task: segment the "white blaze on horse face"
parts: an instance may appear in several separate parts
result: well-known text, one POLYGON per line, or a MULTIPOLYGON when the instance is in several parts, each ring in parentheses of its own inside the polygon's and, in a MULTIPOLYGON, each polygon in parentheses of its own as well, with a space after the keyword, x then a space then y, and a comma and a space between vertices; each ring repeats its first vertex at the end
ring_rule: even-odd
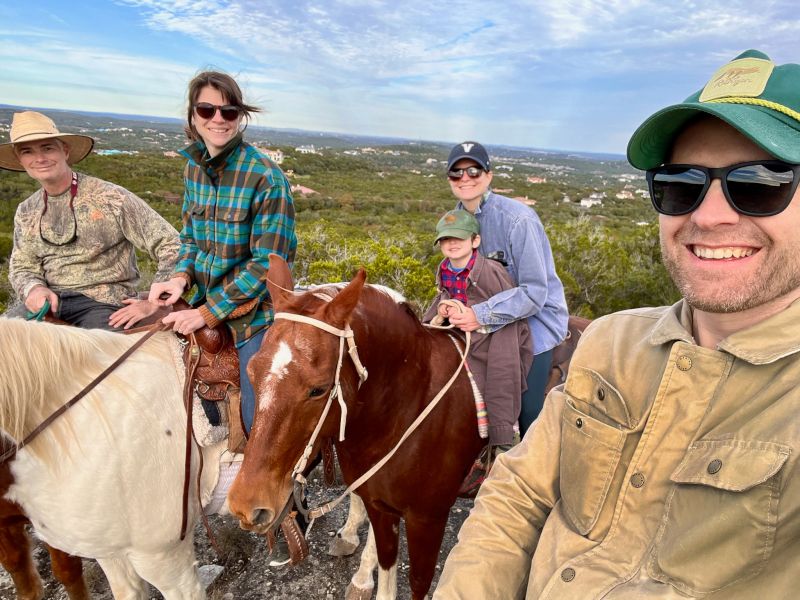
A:
POLYGON ((293 358, 291 349, 287 343, 282 340, 273 358, 272 364, 270 368, 270 375, 274 376, 277 380, 281 380, 288 372, 288 365, 292 362, 293 358))

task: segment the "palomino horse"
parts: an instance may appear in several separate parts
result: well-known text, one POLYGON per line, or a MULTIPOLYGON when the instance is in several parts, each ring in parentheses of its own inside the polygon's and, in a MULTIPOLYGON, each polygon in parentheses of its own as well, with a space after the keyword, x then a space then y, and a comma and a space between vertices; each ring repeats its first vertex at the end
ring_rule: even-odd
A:
MULTIPOLYGON (((186 423, 183 405, 179 347, 174 334, 157 333, 117 369, 7 462, 12 478, 3 499, 18 506, 30 520, 41 540, 70 554, 95 558, 104 570, 115 598, 147 599, 146 580, 160 590, 166 600, 201 599, 205 597, 194 563, 193 526, 200 511, 197 501, 190 502, 188 536, 180 540, 186 423)), ((0 318, 0 428, 14 440, 21 440, 67 399, 72 398, 139 338, 97 330, 89 330, 0 318)), ((200 496, 207 498, 215 484, 221 447, 203 448, 204 466, 200 496)), ((200 450, 192 448, 192 490, 196 489, 200 450)))
MULTIPOLYGON (((352 328, 360 359, 369 374, 362 386, 350 358, 341 359, 341 399, 346 405, 346 436, 340 440, 340 418, 344 412, 336 402, 321 426, 311 455, 316 455, 325 437, 334 439, 344 480, 353 482, 389 452, 410 425, 459 367, 461 357, 454 342, 446 332, 424 328, 408 306, 383 290, 366 285, 363 269, 346 287, 319 288, 299 295, 293 294, 291 276, 285 262, 272 255, 268 283, 276 312, 306 315, 339 329, 352 328)), ((312 435, 337 376, 340 338, 310 324, 277 319, 266 335, 263 345, 248 367, 257 395, 256 415, 241 470, 228 495, 228 506, 246 528, 262 532, 272 527, 293 492, 292 473, 312 435)), ((423 598, 430 587, 447 519, 461 483, 484 442, 478 435, 475 404, 467 374, 462 371, 441 401, 383 468, 356 490, 364 502, 374 533, 379 570, 379 589, 395 579, 401 517, 405 522, 410 563, 409 581, 414 599, 423 598)))

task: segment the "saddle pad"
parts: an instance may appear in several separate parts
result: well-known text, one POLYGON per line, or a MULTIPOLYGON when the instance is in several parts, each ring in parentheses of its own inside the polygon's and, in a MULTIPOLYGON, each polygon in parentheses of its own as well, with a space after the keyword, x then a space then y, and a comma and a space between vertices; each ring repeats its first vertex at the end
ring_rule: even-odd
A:
MULTIPOLYGON (((215 414, 208 414, 202 401, 195 392, 193 396, 192 425, 197 443, 202 447, 208 447, 226 439, 229 434, 227 406, 213 406, 215 414)), ((171 347, 172 358, 178 375, 180 386, 184 386, 186 371, 183 360, 183 350, 176 336, 175 342, 171 347)), ((223 404, 220 402, 212 404, 223 404)))

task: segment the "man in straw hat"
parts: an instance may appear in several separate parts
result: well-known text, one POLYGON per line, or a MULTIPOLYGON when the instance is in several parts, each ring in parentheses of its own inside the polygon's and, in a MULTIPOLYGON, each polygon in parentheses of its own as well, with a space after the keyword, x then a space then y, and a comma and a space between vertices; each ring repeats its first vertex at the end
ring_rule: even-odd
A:
POLYGON ((176 261, 179 244, 176 230, 139 197, 117 185, 72 171, 71 166, 86 157, 93 147, 94 140, 87 136, 60 133, 50 118, 38 112, 27 111, 14 114, 10 134, 10 143, 0 144, 0 168, 25 172, 43 186, 18 206, 14 222, 14 240, 9 269, 9 280, 22 305, 12 309, 6 316, 22 316, 25 312, 38 313, 47 307, 62 320, 86 328, 102 328, 129 327, 154 310, 156 306, 134 300, 139 276, 135 256, 135 248, 145 251, 158 263, 157 281, 167 279, 176 261))
POLYGON ((659 214, 662 255, 684 298, 671 307, 636 309, 598 319, 583 335, 564 386, 551 393, 540 416, 521 445, 502 455, 481 491, 444 569, 434 598, 604 598, 608 599, 687 598, 796 598, 800 571, 800 420, 800 301, 800 64, 775 65, 766 55, 751 49, 718 70, 700 92, 649 117, 633 135, 628 147, 629 162, 646 172, 653 204, 659 214))

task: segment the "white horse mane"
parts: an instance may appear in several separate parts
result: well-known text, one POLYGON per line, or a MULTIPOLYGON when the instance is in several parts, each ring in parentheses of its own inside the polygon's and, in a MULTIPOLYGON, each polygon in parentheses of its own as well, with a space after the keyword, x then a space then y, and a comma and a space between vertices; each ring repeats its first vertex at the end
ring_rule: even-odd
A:
MULTIPOLYGON (((316 285, 312 285, 304 288, 297 289, 294 293, 296 295, 307 292, 318 293, 324 293, 325 290, 332 289, 338 293, 347 286, 349 282, 340 282, 334 283, 316 285)), ((366 284, 366 286, 374 289, 390 297, 395 303, 400 304, 406 302, 406 298, 399 292, 387 286, 379 284, 366 284)))
POLYGON ((18 319, 0 318, 0 406, 0 428, 16 440, 20 440, 59 406, 69 399, 65 391, 75 389, 75 393, 87 384, 136 341, 139 336, 128 336, 101 330, 88 330, 46 323, 28 322, 18 319))

